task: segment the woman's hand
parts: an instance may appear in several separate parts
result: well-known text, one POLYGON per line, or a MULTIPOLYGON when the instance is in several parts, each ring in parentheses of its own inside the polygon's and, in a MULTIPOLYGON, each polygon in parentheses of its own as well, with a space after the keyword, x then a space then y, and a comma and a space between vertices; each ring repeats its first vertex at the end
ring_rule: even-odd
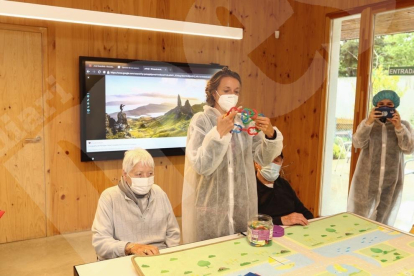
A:
POLYGON ((234 118, 237 114, 238 113, 237 110, 232 110, 229 115, 223 118, 223 116, 219 116, 217 119, 217 130, 219 133, 221 138, 225 135, 229 133, 234 127, 234 118))
POLYGON ((286 226, 298 225, 302 225, 304 226, 309 224, 308 220, 300 213, 295 213, 295 212, 288 215, 284 216, 281 217, 282 224, 286 226))
POLYGON ((131 246, 129 254, 133 254, 141 256, 152 255, 158 255, 160 254, 158 248, 155 246, 150 245, 146 245, 134 243, 132 247, 131 246))
POLYGON ((396 130, 401 130, 402 128, 400 115, 396 109, 394 115, 393 113, 393 117, 392 119, 388 118, 387 120, 391 122, 394 126, 396 130))
POLYGON ((259 116, 254 120, 255 122, 256 128, 257 128, 265 133, 264 134, 269 138, 272 138, 274 134, 274 130, 269 118, 265 117, 261 117, 259 116))
POLYGON ((378 119, 382 117, 382 112, 374 110, 377 108, 375 107, 373 108, 372 108, 370 112, 367 120, 366 121, 366 125, 370 125, 375 121, 373 120, 378 119))

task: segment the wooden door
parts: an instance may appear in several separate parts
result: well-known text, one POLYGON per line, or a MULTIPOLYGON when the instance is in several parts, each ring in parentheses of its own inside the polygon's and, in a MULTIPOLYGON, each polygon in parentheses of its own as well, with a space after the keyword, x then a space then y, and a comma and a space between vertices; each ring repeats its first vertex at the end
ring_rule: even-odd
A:
POLYGON ((42 52, 42 33, 16 27, 9 28, 5 25, 0 25, 0 172, 0 210, 4 210, 5 214, 0 219, 0 243, 42 237, 46 237, 46 218, 45 207, 46 203, 45 186, 45 162, 43 128, 43 75, 42 52))

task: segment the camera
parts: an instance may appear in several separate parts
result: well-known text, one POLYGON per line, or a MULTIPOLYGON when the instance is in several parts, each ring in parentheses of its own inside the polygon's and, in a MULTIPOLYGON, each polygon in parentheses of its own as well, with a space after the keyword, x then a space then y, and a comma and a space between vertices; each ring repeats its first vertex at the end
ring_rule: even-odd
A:
POLYGON ((385 119, 388 118, 393 118, 393 114, 395 113, 395 108, 393 107, 387 107, 383 106, 385 107, 380 107, 375 109, 375 111, 380 111, 382 113, 382 117, 380 117, 385 119))

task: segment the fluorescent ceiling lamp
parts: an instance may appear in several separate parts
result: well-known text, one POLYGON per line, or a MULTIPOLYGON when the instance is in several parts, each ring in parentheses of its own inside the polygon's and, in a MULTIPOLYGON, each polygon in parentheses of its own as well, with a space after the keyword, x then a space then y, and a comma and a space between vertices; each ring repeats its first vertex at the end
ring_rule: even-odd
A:
POLYGON ((231 39, 243 39, 243 29, 237 28, 188 22, 136 16, 111 13, 93 11, 60 7, 27 3, 8 1, 0 1, 0 15, 14 17, 64 22, 103 26, 132 29, 165 32, 192 35, 213 37, 231 39))

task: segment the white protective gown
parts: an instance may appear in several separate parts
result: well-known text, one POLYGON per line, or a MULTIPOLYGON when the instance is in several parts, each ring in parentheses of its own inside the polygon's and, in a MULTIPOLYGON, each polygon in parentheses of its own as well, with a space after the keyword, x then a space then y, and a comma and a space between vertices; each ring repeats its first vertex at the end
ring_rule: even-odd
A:
POLYGON ((348 202, 348 211, 352 212, 365 217, 391 226, 394 224, 400 204, 403 186, 404 174, 404 158, 403 154, 411 154, 414 150, 414 132, 410 125, 407 121, 401 121, 403 129, 396 132, 394 125, 390 122, 383 123, 376 119, 371 126, 366 126, 364 119, 358 127, 356 132, 353 137, 353 144, 355 148, 362 148, 352 181, 348 202))
MULTIPOLYGON (((275 128, 277 135, 275 140, 267 140, 262 131, 256 136, 251 136, 244 132, 237 134, 228 134, 221 138, 217 130, 217 117, 222 115, 217 109, 209 106, 204 106, 204 112, 200 112, 194 115, 188 129, 183 189, 182 216, 183 242, 187 243, 209 239, 246 231, 248 220, 258 212, 258 204, 255 174, 253 160, 262 165, 268 164, 281 153, 283 146, 283 137, 280 131, 275 128)), ((235 118, 235 123, 242 125, 239 114, 235 118)))

